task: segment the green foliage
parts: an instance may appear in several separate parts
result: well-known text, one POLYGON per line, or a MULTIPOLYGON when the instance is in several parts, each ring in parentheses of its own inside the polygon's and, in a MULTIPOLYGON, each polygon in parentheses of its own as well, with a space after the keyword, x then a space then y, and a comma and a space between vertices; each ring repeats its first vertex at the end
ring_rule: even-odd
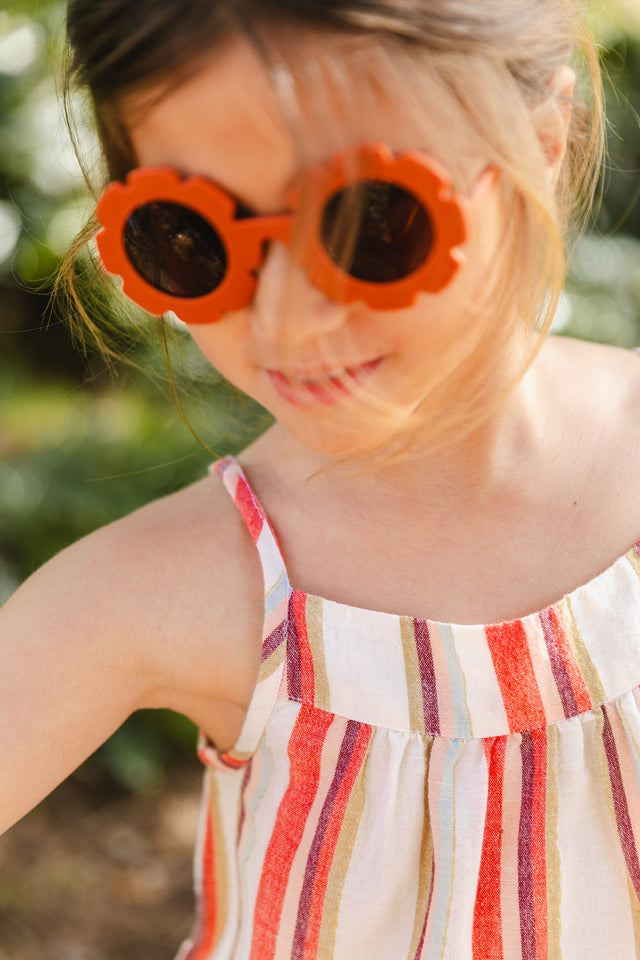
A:
POLYGON ((578 337, 626 347, 640 345, 640 121, 640 35, 623 29, 622 20, 612 23, 607 19, 606 45, 602 54, 608 134, 607 157, 602 177, 602 199, 592 231, 578 243, 566 287, 570 309, 567 332, 578 337))
POLYGON ((606 110, 608 121, 608 157, 604 177, 604 200, 597 223, 598 229, 605 236, 614 235, 621 232, 640 238, 640 35, 621 33, 614 40, 603 55, 603 68, 605 77, 606 110))
MULTIPOLYGON (((78 228, 82 210, 87 208, 81 179, 70 143, 65 133, 57 92, 58 82, 61 77, 61 50, 64 15, 63 5, 57 0, 41 0, 37 3, 23 0, 0 10, 0 225, 0 281, 16 276, 30 283, 41 283, 52 276, 59 264, 63 250, 78 228), (13 250, 8 242, 15 230, 15 243, 13 250)), ((85 129, 85 140, 90 140, 85 129)))
POLYGON ((184 717, 168 710, 141 710, 131 717, 124 726, 106 742, 99 752, 98 759, 103 769, 119 788, 129 791, 144 790, 162 783, 173 761, 188 753, 194 753, 197 739, 197 731, 194 725, 184 717))

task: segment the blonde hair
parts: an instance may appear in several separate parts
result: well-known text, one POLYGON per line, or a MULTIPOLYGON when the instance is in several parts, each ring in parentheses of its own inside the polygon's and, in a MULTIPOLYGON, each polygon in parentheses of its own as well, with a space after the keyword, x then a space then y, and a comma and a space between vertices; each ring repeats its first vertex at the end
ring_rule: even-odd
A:
MULTIPOLYGON (((603 149, 602 96, 597 52, 584 27, 575 0, 335 0, 277 0, 189 3, 199 30, 172 45, 164 70, 171 79, 198 68, 198 55, 187 59, 189 41, 202 56, 234 35, 246 35, 265 62, 281 111, 302 149, 325 105, 325 120, 338 110, 343 130, 369 91, 382 90, 415 120, 417 138, 429 145, 428 117, 437 127, 465 133, 446 154, 442 142, 432 145, 460 190, 468 188, 460 155, 466 144, 481 149, 489 164, 501 170, 498 191, 504 230, 494 268, 469 308, 484 316, 483 336, 451 347, 436 384, 432 382, 421 403, 408 414, 389 404, 372 403, 370 413, 380 419, 382 440, 366 450, 387 460, 410 455, 418 446, 436 449, 461 437, 483 422, 525 373, 553 320, 564 280, 566 243, 590 210, 603 149), (549 81, 561 67, 573 65, 587 94, 579 94, 573 99, 565 158, 557 184, 551 184, 541 135, 546 111, 557 108, 549 81), (352 65, 369 79, 367 84, 353 84, 352 65), (502 374, 505 351, 512 355, 510 379, 502 374), (303 44, 287 42, 303 33, 303 44)), ((111 174, 118 176, 135 163, 117 112, 125 94, 159 83, 159 65, 144 70, 137 62, 134 80, 121 71, 109 90, 103 50, 101 63, 85 60, 77 13, 91 3, 106 10, 119 0, 70 0, 70 34, 75 50, 75 71, 93 89, 101 134, 111 174)), ((154 0, 156 38, 186 6, 172 0, 154 0)), ((135 55, 135 43, 108 51, 111 74, 135 55)), ((90 335, 106 352, 111 349, 94 325, 90 335)))

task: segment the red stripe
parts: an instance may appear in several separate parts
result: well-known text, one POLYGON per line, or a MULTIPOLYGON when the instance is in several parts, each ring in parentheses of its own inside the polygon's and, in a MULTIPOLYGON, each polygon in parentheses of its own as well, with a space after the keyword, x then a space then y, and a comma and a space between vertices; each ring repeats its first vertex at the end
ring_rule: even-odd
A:
POLYGON ((535 940, 537 960, 548 960, 548 928, 546 866, 546 795, 547 773, 547 736, 545 728, 532 731, 535 765, 533 792, 532 829, 531 846, 533 893, 535 920, 535 940))
POLYGON ((544 726, 546 721, 544 708, 533 668, 525 631, 522 622, 518 620, 511 623, 486 627, 486 634, 497 678, 501 691, 510 729, 513 732, 544 726))
POLYGON ((291 867, 318 789, 322 750, 326 735, 333 719, 332 715, 303 703, 289 741, 288 752, 290 763, 289 784, 280 804, 266 854, 255 906, 253 937, 250 960, 272 960, 275 953, 279 925, 291 867))
POLYGON ((331 815, 324 838, 315 879, 309 916, 304 956, 316 958, 325 896, 336 847, 353 786, 362 766, 372 734, 372 727, 363 724, 358 734, 352 756, 332 806, 331 815))
POLYGON ((184 960, 206 960, 215 944, 217 919, 217 890, 215 866, 215 857, 213 823, 211 808, 207 812, 202 857, 202 884, 199 897, 198 908, 198 916, 193 945, 184 960))
POLYGON ((247 765, 248 761, 247 759, 239 759, 235 758, 229 753, 220 753, 219 758, 225 765, 235 769, 237 769, 247 765))
POLYGON ((260 533, 264 524, 264 516, 260 507, 252 491, 244 477, 239 474, 235 497, 235 502, 249 530, 254 541, 257 542, 260 533))
POLYGON ((501 864, 503 791, 506 737, 487 739, 484 744, 488 765, 488 790, 483 841, 473 923, 472 946, 474 960, 503 960, 500 888, 501 864))
POLYGON ((306 594, 299 591, 292 591, 292 605, 296 626, 300 658, 300 689, 301 699, 305 702, 313 704, 315 695, 314 684, 314 666, 311 648, 309 643, 306 616, 306 594))

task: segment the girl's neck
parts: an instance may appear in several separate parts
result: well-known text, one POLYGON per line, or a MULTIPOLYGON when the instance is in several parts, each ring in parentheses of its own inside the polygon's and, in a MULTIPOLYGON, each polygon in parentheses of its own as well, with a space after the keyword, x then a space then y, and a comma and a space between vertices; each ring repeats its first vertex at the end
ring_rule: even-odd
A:
POLYGON ((483 496, 497 484, 502 487, 520 468, 524 458, 538 445, 544 432, 541 425, 543 414, 540 403, 541 386, 540 365, 537 361, 516 387, 485 422, 457 442, 435 452, 429 450, 386 465, 352 457, 343 461, 308 448, 284 428, 277 424, 247 452, 246 464, 285 464, 289 480, 295 482, 317 481, 326 477, 334 491, 356 489, 362 493, 371 488, 408 495, 446 497, 454 491, 458 497, 463 489, 470 495, 483 496))

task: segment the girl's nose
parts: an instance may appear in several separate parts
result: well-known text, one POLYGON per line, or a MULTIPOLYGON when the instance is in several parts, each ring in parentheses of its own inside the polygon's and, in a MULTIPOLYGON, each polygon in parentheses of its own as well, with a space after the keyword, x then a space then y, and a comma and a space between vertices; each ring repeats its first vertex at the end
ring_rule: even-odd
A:
POLYGON ((288 247, 280 241, 272 241, 259 275, 257 290, 253 305, 253 323, 258 336, 274 341, 292 343, 327 334, 343 326, 348 312, 348 305, 331 300, 320 290, 310 283, 304 270, 292 257, 288 247))

